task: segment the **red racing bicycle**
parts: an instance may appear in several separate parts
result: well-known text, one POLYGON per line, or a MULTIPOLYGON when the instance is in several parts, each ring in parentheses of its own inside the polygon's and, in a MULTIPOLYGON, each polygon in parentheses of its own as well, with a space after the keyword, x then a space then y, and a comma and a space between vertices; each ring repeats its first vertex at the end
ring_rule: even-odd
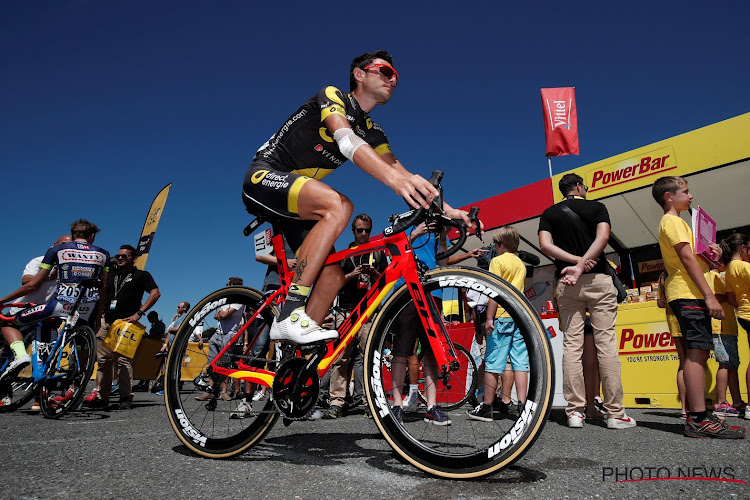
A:
MULTIPOLYGON (((392 449, 415 466, 434 475, 455 478, 477 477, 502 469, 519 459, 532 445, 540 433, 550 412, 554 379, 551 348, 543 324, 523 294, 498 277, 474 268, 448 267, 426 270, 419 267, 404 230, 425 221, 455 228, 460 236, 448 250, 435 256, 439 260, 459 250, 468 235, 466 224, 443 217, 441 194, 430 210, 422 209, 391 217, 392 225, 368 243, 329 255, 325 265, 336 264, 347 258, 382 250, 390 257, 390 264, 337 330, 340 338, 326 345, 299 346, 280 342, 268 356, 252 356, 254 342, 245 343, 271 324, 285 298, 291 280, 281 236, 274 225, 273 245, 281 279, 281 288, 267 296, 252 288, 232 286, 209 294, 190 310, 174 340, 167 361, 165 384, 166 409, 173 428, 184 445, 200 455, 213 458, 231 457, 250 448, 264 437, 280 417, 287 423, 305 418, 317 401, 320 378, 355 337, 360 327, 372 319, 373 323, 364 354, 365 393, 375 422, 392 449), (429 344, 420 350, 431 349, 438 364, 437 387, 438 401, 463 381, 466 364, 456 345, 459 332, 466 332, 467 324, 447 321, 432 294, 442 294, 442 301, 464 301, 469 289, 489 297, 509 312, 522 334, 530 357, 528 400, 519 415, 484 423, 468 418, 465 405, 453 405, 447 412, 453 424, 441 428, 406 415, 402 423, 391 414, 391 388, 388 351, 396 334, 391 327, 403 309, 416 307, 429 344), (240 328, 214 357, 188 340, 196 327, 211 329, 211 319, 220 308, 231 304, 243 309, 244 317, 240 328), (250 403, 250 409, 239 418, 235 410, 238 401, 229 401, 220 388, 242 381, 269 388, 270 398, 250 403), (403 277, 406 283, 393 291, 398 280, 403 277)), ((442 195, 442 172, 434 172, 431 180, 442 195)), ((248 235, 265 221, 258 218, 244 230, 248 235)), ((442 400, 456 400, 451 394, 442 400)))

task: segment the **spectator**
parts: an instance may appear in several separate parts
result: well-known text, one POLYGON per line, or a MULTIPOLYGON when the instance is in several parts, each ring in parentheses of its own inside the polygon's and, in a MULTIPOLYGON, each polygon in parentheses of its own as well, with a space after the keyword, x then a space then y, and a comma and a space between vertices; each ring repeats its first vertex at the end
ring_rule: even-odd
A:
POLYGON ((568 427, 583 428, 586 399, 582 360, 585 316, 588 308, 596 348, 607 416, 607 428, 622 429, 636 426, 635 420, 627 416, 622 403, 623 395, 620 364, 615 331, 618 304, 614 284, 605 266, 609 265, 603 254, 610 236, 610 219, 606 208, 602 203, 586 200, 588 188, 577 174, 567 174, 559 181, 559 188, 565 199, 545 210, 540 218, 539 239, 541 251, 555 259, 557 285, 556 290, 560 326, 564 333, 563 356, 563 391, 567 404, 568 427))
POLYGON ((158 313, 153 310, 147 314, 147 319, 151 325, 147 337, 153 339, 159 340, 163 340, 165 335, 166 329, 165 323, 158 317, 158 313))
POLYGON ((683 421, 687 419, 687 402, 684 378, 684 365, 686 357, 685 346, 677 319, 669 305, 665 294, 667 273, 663 271, 659 277, 659 288, 657 302, 658 307, 665 309, 665 315, 668 328, 678 355, 679 362, 676 377, 676 381, 678 389, 678 397, 681 402, 681 408, 680 417, 683 421))
POLYGON ((167 335, 161 348, 161 352, 167 352, 172 341, 188 312, 190 308, 190 304, 187 302, 180 302, 177 307, 176 313, 173 317, 171 322, 167 329, 167 335))
POLYGON ((116 255, 117 269, 108 275, 107 304, 100 329, 97 333, 98 344, 97 349, 98 368, 97 372, 98 394, 88 399, 92 408, 108 408, 114 367, 118 365, 119 371, 118 375, 120 396, 119 409, 132 409, 132 388, 133 372, 131 359, 112 351, 103 344, 113 322, 119 319, 129 323, 136 323, 144 316, 145 312, 153 306, 160 297, 160 291, 149 272, 140 270, 135 267, 136 249, 130 245, 122 245, 116 255), (146 300, 142 303, 143 293, 148 293, 146 300))
MULTIPOLYGON (((748 335, 750 334, 750 239, 746 234, 734 233, 721 242, 723 253, 722 260, 727 265, 726 276, 726 286, 727 292, 733 295, 734 304, 737 308, 736 316, 739 323, 748 335)), ((750 420, 750 411, 745 403, 740 400, 733 405, 739 410, 744 410, 744 418, 750 420)), ((746 373, 746 380, 750 383, 750 364, 746 373)))
MULTIPOLYGON (((408 358, 414 354, 417 340, 421 343, 424 355, 423 360, 423 370, 425 377, 425 393, 427 401, 427 410, 424 416, 424 421, 435 425, 446 426, 452 423, 448 416, 440 406, 436 404, 437 394, 437 376, 438 370, 435 358, 429 347, 429 343, 414 305, 410 301, 410 306, 403 309, 395 319, 392 327, 393 338, 391 372, 393 402, 392 413, 396 420, 403 423, 403 401, 402 388, 404 383, 408 358)), ((436 228, 423 223, 413 229, 409 237, 416 259, 430 270, 438 265, 444 265, 446 261, 437 262, 435 258, 435 247, 429 244, 429 232, 436 232, 436 228)), ((431 293, 438 309, 442 310, 442 297, 439 290, 431 293)), ((447 244, 446 232, 439 234, 439 251, 445 251, 447 244)), ((400 280, 396 286, 404 282, 400 280)))
MULTIPOLYGON (((739 439, 745 437, 745 429, 740 426, 730 426, 719 417, 708 412, 705 405, 705 364, 713 347, 711 328, 711 316, 721 320, 724 316, 723 310, 711 289, 704 275, 708 270, 706 263, 694 254, 692 230, 680 216, 681 212, 690 208, 692 198, 686 181, 680 177, 660 177, 653 185, 652 194, 656 202, 662 207, 664 214, 659 225, 658 239, 667 274, 665 295, 680 325, 686 348, 686 359, 684 367, 684 377, 689 414, 684 427, 684 435, 690 437, 712 437, 724 439, 739 439)), ((716 255, 722 253, 714 243, 712 247, 716 255)))
MULTIPOLYGON (((213 316, 218 321, 217 326, 209 341, 208 363, 212 362, 229 343, 239 330, 242 324, 245 306, 241 304, 234 303, 222 306, 213 316)), ((213 390, 195 398, 199 401, 206 401, 217 397, 225 401, 232 399, 227 392, 227 377, 213 375, 209 380, 209 386, 214 387, 216 383, 220 383, 221 391, 218 395, 213 390)), ((235 342, 217 363, 223 366, 228 366, 233 362, 232 358, 242 354, 243 342, 235 342)), ((242 278, 230 277, 226 286, 237 286, 243 284, 242 278)), ((252 407, 248 405, 248 408, 238 408, 237 412, 244 413, 252 411, 252 407)), ((203 351, 204 343, 202 337, 198 342, 198 348, 203 351)), ((242 402, 246 402, 252 396, 246 394, 242 402)), ((239 386, 239 379, 234 379, 237 389, 239 386)))
MULTIPOLYGON (((493 300, 488 300, 485 325, 486 345, 484 385, 484 401, 468 412, 470 418, 482 421, 490 421, 494 420, 493 405, 500 375, 505 372, 506 364, 509 354, 514 375, 518 402, 518 414, 520 415, 526 400, 529 366, 529 359, 524 340, 519 329, 509 314, 493 300)), ((516 229, 511 226, 505 226, 498 229, 492 239, 497 251, 497 256, 491 260, 489 271, 507 281, 519 291, 523 291, 526 275, 526 267, 517 255, 520 238, 516 229)), ((510 387, 503 386, 503 392, 510 396, 510 387)))
MULTIPOLYGON (((387 260, 384 252, 379 251, 350 257, 341 262, 345 282, 338 295, 338 305, 335 309, 334 329, 338 328, 366 294, 372 285, 380 276, 387 266, 387 260)), ((355 343, 351 342, 333 363, 330 372, 330 406, 322 415, 322 419, 334 419, 342 416, 348 384, 348 370, 350 358, 353 353, 358 357, 354 367, 355 391, 353 398, 353 407, 360 401, 364 401, 362 361, 365 343, 374 317, 370 317, 366 323, 362 325, 357 333, 359 353, 354 352, 355 343)), ((372 219, 365 213, 354 216, 351 226, 354 241, 349 244, 350 248, 368 243, 372 230, 372 219)))
MULTIPOLYGON (((727 289, 721 274, 715 270, 711 270, 707 278, 710 286, 721 305, 724 312, 724 320, 712 319, 712 333, 714 345, 715 358, 719 365, 716 375, 716 404, 714 408, 714 414, 721 416, 739 416, 740 411, 744 409, 746 404, 742 399, 739 382, 738 370, 740 363, 738 347, 738 327, 733 305, 737 304, 734 292, 727 289), (734 404, 728 403, 726 395, 728 387, 734 404)), ((722 263, 719 270, 723 270, 722 263)))

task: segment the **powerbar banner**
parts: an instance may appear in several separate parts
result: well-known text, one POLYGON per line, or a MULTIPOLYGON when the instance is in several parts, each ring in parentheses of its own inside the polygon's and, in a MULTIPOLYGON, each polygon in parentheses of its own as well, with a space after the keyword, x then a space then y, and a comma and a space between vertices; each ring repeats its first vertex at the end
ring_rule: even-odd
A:
POLYGON ((567 87, 563 88, 541 88, 541 94, 543 107, 546 142, 546 157, 569 155, 579 155, 579 145, 575 91, 575 87, 567 87))
POLYGON ((142 230, 138 245, 138 256, 135 263, 136 267, 141 270, 145 269, 146 263, 158 224, 164 209, 171 185, 171 182, 161 190, 155 198, 150 208, 142 230))

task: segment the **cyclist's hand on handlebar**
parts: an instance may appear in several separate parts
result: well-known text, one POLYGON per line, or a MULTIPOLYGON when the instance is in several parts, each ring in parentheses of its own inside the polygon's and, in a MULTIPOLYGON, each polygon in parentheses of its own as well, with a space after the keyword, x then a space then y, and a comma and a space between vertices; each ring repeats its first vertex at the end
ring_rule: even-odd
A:
POLYGON ((414 174, 407 174, 400 178, 394 179, 394 184, 392 187, 396 193, 403 198, 412 208, 417 209, 422 208, 429 209, 432 201, 440 195, 437 189, 421 176, 414 174))
POLYGON ((470 220, 468 212, 460 209, 455 209, 446 204, 445 205, 445 215, 451 219, 457 220, 459 219, 463 220, 467 227, 472 227, 475 234, 480 230, 480 234, 484 234, 483 228, 484 224, 479 220, 480 226, 481 227, 477 228, 475 223, 470 220))

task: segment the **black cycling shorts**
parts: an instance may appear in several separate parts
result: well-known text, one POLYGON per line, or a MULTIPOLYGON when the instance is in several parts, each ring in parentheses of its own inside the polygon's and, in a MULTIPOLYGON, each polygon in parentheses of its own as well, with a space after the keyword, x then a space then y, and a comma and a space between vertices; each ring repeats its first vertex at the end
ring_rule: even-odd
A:
POLYGON ((311 178, 290 172, 279 171, 262 162, 255 162, 248 169, 245 176, 243 186, 243 201, 248 212, 254 215, 268 218, 274 221, 286 238, 293 251, 297 253, 304 239, 314 225, 316 221, 303 220, 299 218, 297 203, 299 192, 302 187, 311 178))

